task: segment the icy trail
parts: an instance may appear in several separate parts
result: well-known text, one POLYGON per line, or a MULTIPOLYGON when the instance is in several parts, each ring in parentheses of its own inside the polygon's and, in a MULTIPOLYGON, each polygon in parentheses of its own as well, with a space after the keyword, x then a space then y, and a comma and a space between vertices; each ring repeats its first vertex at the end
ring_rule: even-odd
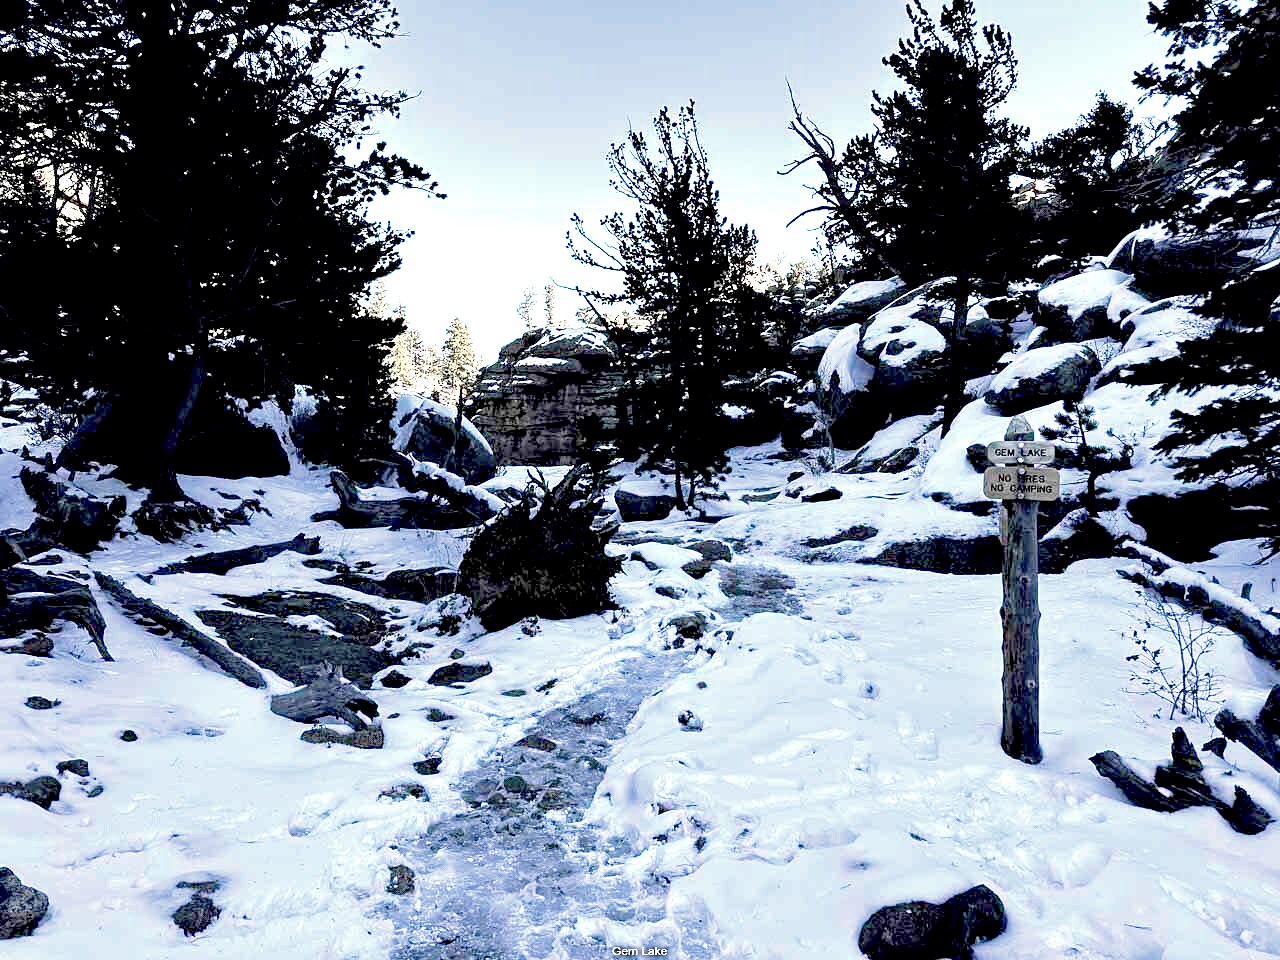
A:
MULTIPOLYGON (((663 936, 652 943, 685 960, 714 960, 718 949, 701 915, 673 916, 668 901, 669 880, 652 875, 639 878, 627 868, 644 848, 583 819, 604 775, 612 751, 643 702, 680 673, 691 657, 675 651, 625 660, 605 683, 573 704, 545 713, 524 741, 495 751, 455 785, 470 809, 433 825, 424 836, 399 847, 416 874, 416 893, 389 911, 398 931, 394 960, 597 960, 606 946, 591 931, 600 921, 661 926, 663 936)), ((749 566, 723 612, 734 620, 764 610, 795 610, 799 605, 789 591, 795 582, 768 567, 749 566)))

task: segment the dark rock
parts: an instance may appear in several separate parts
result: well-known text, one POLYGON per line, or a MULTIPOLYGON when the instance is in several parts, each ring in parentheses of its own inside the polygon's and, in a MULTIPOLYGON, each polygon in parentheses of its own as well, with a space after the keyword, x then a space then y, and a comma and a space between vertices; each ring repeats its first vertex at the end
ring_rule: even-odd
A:
POLYGON ((1084 508, 1078 508, 1070 513, 1040 539, 1039 552, 1039 568, 1041 573, 1061 573, 1071 564, 1081 559, 1108 557, 1113 555, 1116 544, 1115 538, 1084 508))
POLYGON ((393 571, 380 580, 343 569, 334 576, 321 580, 322 583, 341 586, 382 598, 427 603, 454 592, 458 575, 456 570, 445 567, 434 567, 422 570, 401 570, 393 571))
POLYGON ((411 682, 411 678, 403 674, 396 670, 393 670, 381 677, 379 682, 386 688, 396 689, 401 688, 411 682))
POLYGON ((691 711, 686 710, 680 713, 677 718, 677 721, 684 730, 690 732, 701 732, 704 728, 703 721, 699 718, 691 711))
POLYGON ((129 728, 120 732, 119 739, 124 742, 135 742, 139 739, 137 733, 129 728))
POLYGON ((371 726, 348 733, 340 732, 328 727, 315 727, 303 732, 299 738, 304 742, 319 744, 340 744, 362 749, 381 749, 386 742, 381 727, 371 726))
POLYGON ((90 769, 87 761, 83 759, 72 759, 59 762, 56 767, 58 774, 69 772, 78 777, 90 777, 90 769))
POLYGON ((515 745, 519 747, 534 749, 545 752, 552 752, 557 749, 557 745, 552 741, 539 735, 531 734, 518 741, 515 745))
POLYGON ((433 756, 420 761, 414 762, 413 767, 414 771, 420 775, 427 776, 438 774, 442 758, 438 756, 433 756))
POLYGON ((61 785, 56 778, 48 776, 41 776, 24 783, 18 782, 0 783, 0 796, 7 795, 33 803, 47 810, 60 799, 61 785))
POLYGON ((221 910, 208 897, 201 893, 196 893, 172 914, 172 920, 183 932, 185 936, 193 936, 204 931, 220 916, 221 910))
POLYGON ((699 553, 707 560, 715 561, 719 560, 726 561, 732 560, 733 554, 732 549, 726 544, 720 541, 707 539, 693 542, 686 545, 687 548, 699 553))
POLYGON ((389 894, 398 895, 406 895, 412 893, 415 888, 415 875, 413 870, 406 865, 393 865, 389 867, 390 877, 386 890, 389 894))
POLYGON ((666 621, 667 625, 673 628, 679 635, 688 639, 698 639, 705 635, 710 622, 704 613, 697 612, 673 616, 666 621))
POLYGON ((817 548, 830 546, 844 542, 859 542, 874 538, 879 533, 878 529, 868 525, 856 524, 830 536, 809 538, 802 541, 802 545, 811 548, 817 548))
POLYGON ((426 801, 430 799, 425 789, 422 785, 412 782, 403 782, 381 791, 378 798, 387 798, 394 801, 399 801, 409 799, 414 799, 426 801))
POLYGON ((29 935, 33 932, 47 912, 49 905, 48 897, 40 891, 22 884, 17 876, 7 867, 1 867, 0 872, 0 941, 29 935))
POLYGON ((1269 500, 1264 488, 1234 488, 1219 483, 1204 489, 1179 491, 1177 495, 1145 494, 1131 499, 1126 506, 1129 517, 1146 531, 1145 544, 1182 562, 1200 562, 1211 558, 1211 548, 1226 541, 1267 536, 1265 520, 1274 508, 1274 500, 1269 500))
POLYGON ((821 311, 820 316, 824 323, 844 326, 869 319, 879 311, 903 297, 906 285, 895 277, 888 280, 878 281, 859 281, 844 289, 839 297, 821 311))
POLYGON ((255 426, 235 407, 198 404, 179 443, 175 456, 175 468, 178 473, 234 479, 286 475, 289 471, 289 460, 275 431, 267 426, 255 426))
POLYGON ((1003 549, 997 537, 993 535, 968 539, 945 536, 939 536, 923 540, 894 543, 885 548, 880 554, 863 562, 941 573, 968 574, 983 574, 1000 573, 1003 561, 1003 549))
POLYGON ((1130 237, 1130 242, 1121 248, 1112 262, 1112 268, 1134 274, 1136 286, 1153 299, 1162 299, 1176 295, 1206 293, 1219 287, 1223 281, 1256 265, 1248 253, 1264 241, 1230 231, 1159 239, 1130 237))
POLYGON ((972 944, 992 939, 1006 930, 1007 922, 1004 906, 999 897, 985 885, 979 885, 954 897, 939 905, 924 901, 912 901, 878 909, 864 924, 859 933, 858 945, 862 953, 873 960, 940 960, 973 958, 972 944))
POLYGON ((432 707, 426 711, 427 719, 431 722, 446 722, 455 719, 455 717, 437 708, 432 707))
POLYGON ((491 665, 487 663, 475 664, 464 664, 455 662, 441 667, 434 671, 428 679, 428 683, 442 686, 457 683, 466 683, 476 680, 493 672, 491 665))
POLYGON ((842 498, 842 492, 834 487, 829 487, 803 495, 799 498, 804 502, 809 503, 824 502, 836 500, 842 498))
POLYGON ((702 558, 685 563, 681 568, 686 574, 695 579, 701 579, 709 573, 713 566, 715 561, 702 558))
POLYGON ((221 881, 214 879, 208 879, 210 880, 180 881, 175 885, 179 889, 189 889, 195 892, 207 895, 217 892, 221 887, 221 881))
POLYGON ((666 518, 676 506, 675 497, 663 494, 638 494, 619 488, 613 496, 623 522, 660 520, 666 518))
POLYGON ((1081 344, 1063 344, 1032 349, 1020 355, 993 379, 983 399, 1002 414, 1009 415, 1020 413, 1058 400, 1077 399, 1083 396, 1091 379, 1100 369, 1099 359, 1089 346, 1081 344))
POLYGON ((417 408, 402 415, 397 427, 405 433, 406 441, 401 452, 411 455, 418 460, 433 463, 464 478, 468 484, 478 484, 492 478, 497 472, 497 460, 482 432, 464 416, 460 438, 455 432, 455 417, 452 409, 430 400, 424 400, 417 408))
POLYGON ((33 710, 49 710, 61 704, 61 700, 50 700, 44 697, 38 696, 28 696, 24 705, 33 710))

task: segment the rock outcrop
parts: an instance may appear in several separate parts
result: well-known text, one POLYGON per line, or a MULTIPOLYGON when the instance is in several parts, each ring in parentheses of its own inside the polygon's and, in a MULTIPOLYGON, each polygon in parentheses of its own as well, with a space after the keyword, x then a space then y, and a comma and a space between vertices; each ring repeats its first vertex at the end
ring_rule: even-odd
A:
POLYGON ((425 463, 431 463, 463 478, 467 484, 478 484, 492 478, 497 473, 497 462, 493 449, 481 431, 466 417, 462 417, 460 435, 455 430, 456 410, 443 404, 411 394, 404 394, 399 399, 394 419, 395 449, 425 463))
POLYGON ((1078 399, 1084 396, 1090 380, 1100 369, 1100 362, 1092 350, 1084 344, 1062 344, 1057 346, 1038 347, 1018 356, 1002 371, 993 378, 983 398, 990 405, 1004 415, 1017 414, 1057 400, 1078 399))
POLYGON ((579 423, 586 417, 598 418, 600 428, 609 433, 619 424, 618 398, 625 379, 616 364, 615 349, 603 331, 582 326, 534 329, 502 348, 498 362, 483 369, 470 405, 470 420, 491 440, 498 462, 539 465, 561 465, 576 462, 580 440, 579 423))

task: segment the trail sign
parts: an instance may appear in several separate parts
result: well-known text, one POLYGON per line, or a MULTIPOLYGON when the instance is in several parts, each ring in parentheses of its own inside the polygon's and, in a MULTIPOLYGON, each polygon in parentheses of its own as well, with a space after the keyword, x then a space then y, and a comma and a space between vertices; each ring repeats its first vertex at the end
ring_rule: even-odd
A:
POLYGON ((1046 467, 1026 467, 1014 465, 988 467, 984 472, 983 485, 984 495, 992 499, 1048 501, 1057 500, 1060 495, 1060 475, 1057 469, 1046 467))
POLYGON ((1056 451, 1055 445, 1051 443, 1004 440, 987 444, 987 454, 989 461, 995 464, 1013 463, 1046 465, 1054 463, 1056 451))

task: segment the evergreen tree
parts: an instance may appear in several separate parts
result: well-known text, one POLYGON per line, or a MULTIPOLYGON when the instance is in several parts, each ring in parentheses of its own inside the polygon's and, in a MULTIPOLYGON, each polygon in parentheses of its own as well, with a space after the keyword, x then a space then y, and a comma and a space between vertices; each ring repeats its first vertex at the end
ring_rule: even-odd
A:
POLYGON ((1016 62, 1010 37, 999 25, 978 26, 972 0, 956 0, 944 6, 936 24, 920 0, 913 0, 907 9, 913 31, 884 62, 903 86, 891 95, 873 94, 874 132, 853 139, 837 158, 833 141, 795 107, 791 127, 810 152, 782 172, 790 173, 813 160, 825 178, 813 191, 820 204, 804 213, 824 212, 833 238, 850 246, 860 258, 916 284, 947 275, 955 279, 943 294, 951 308, 949 371, 944 430, 964 403, 963 383, 977 372, 966 364, 963 333, 970 301, 980 279, 1003 280, 1026 256, 1008 180, 1016 171, 1027 131, 999 114, 1016 82, 1016 62))
POLYGON ((0 47, 0 162, 25 170, 58 218, 40 227, 44 258, 35 262, 7 226, 24 220, 12 178, 0 179, 0 199, 6 218, 0 238, 0 309, 6 316, 0 346, 23 352, 84 415, 60 462, 73 467, 90 460, 115 463, 120 476, 150 488, 158 500, 182 497, 172 466, 177 447, 202 411, 217 411, 236 398, 290 402, 296 381, 317 385, 334 431, 334 456, 354 457, 385 435, 387 346, 401 328, 395 317, 372 320, 361 309, 369 284, 396 268, 400 234, 366 220, 368 201, 397 183, 433 190, 427 173, 378 144, 369 149, 359 143, 372 119, 395 112, 405 96, 364 91, 358 69, 324 66, 326 45, 338 37, 376 43, 396 34, 394 11, 387 0, 325 0, 321 2, 148 4, 88 0, 75 4, 29 4, 9 9, 0 47), (9 281, 26 273, 22 293, 9 281))
MULTIPOLYGON (((428 347, 417 329, 408 327, 396 338, 389 355, 389 362, 396 391, 420 393, 428 393, 432 386, 432 358, 428 347)), ((403 312, 401 308, 395 313, 403 323, 403 312)))
POLYGON ((517 314, 521 320, 525 331, 533 330, 534 324, 533 315, 534 293, 534 289, 532 287, 524 289, 521 299, 517 307, 517 314))
POLYGON ((643 325, 615 331, 625 342, 620 352, 633 367, 629 394, 630 431, 653 465, 669 460, 675 467, 676 499, 681 508, 694 499, 698 484, 707 484, 726 463, 721 421, 725 378, 751 359, 753 346, 761 341, 759 297, 746 283, 756 246, 755 234, 746 227, 730 225, 718 212, 719 195, 713 184, 691 104, 673 115, 664 107, 655 120, 653 143, 635 129, 608 154, 615 190, 638 206, 631 218, 617 212, 600 221, 612 241, 607 245, 591 239, 578 215, 572 221, 580 243, 570 238, 570 248, 578 262, 619 273, 623 289, 615 293, 591 292, 588 296, 605 303, 632 303, 643 325))
POLYGON ((553 284, 547 284, 544 288, 544 302, 546 321, 547 327, 553 327, 555 322, 554 318, 555 288, 553 284))
POLYGON ((460 404, 472 391, 478 372, 478 368, 469 329, 464 321, 455 317, 446 329, 445 339, 441 348, 439 377, 440 387, 447 402, 460 404))
POLYGON ((1153 132, 1134 124, 1131 109, 1099 92, 1091 109, 1069 128, 1047 137, 1033 147, 1024 173, 1049 180, 1054 194, 1047 211, 1032 228, 1041 240, 1035 255, 1056 254, 1074 260, 1095 252, 1100 238, 1106 243, 1115 242, 1142 224, 1144 218, 1135 194, 1148 175, 1151 160, 1146 152, 1153 132))
MULTIPOLYGON (((1190 393, 1204 386, 1234 387, 1234 392, 1193 411, 1174 414, 1175 429, 1155 446, 1167 454, 1212 440, 1226 440, 1204 456, 1179 456, 1179 476, 1185 480, 1232 479, 1274 491, 1280 483, 1280 269, 1276 269, 1280 220, 1280 100, 1280 5, 1271 0, 1255 3, 1170 0, 1150 7, 1149 21, 1170 37, 1169 64, 1147 69, 1136 78, 1140 88, 1184 100, 1168 152, 1174 159, 1164 200, 1174 228, 1218 235, 1226 251, 1251 249, 1255 259, 1209 295, 1202 311, 1225 319, 1208 338, 1182 343, 1180 355, 1160 364, 1165 383, 1156 396, 1176 390, 1190 393), (1205 50, 1204 62, 1186 61, 1188 51, 1205 50)), ((1280 549, 1280 527, 1271 513, 1260 518, 1276 549, 1280 549)))

